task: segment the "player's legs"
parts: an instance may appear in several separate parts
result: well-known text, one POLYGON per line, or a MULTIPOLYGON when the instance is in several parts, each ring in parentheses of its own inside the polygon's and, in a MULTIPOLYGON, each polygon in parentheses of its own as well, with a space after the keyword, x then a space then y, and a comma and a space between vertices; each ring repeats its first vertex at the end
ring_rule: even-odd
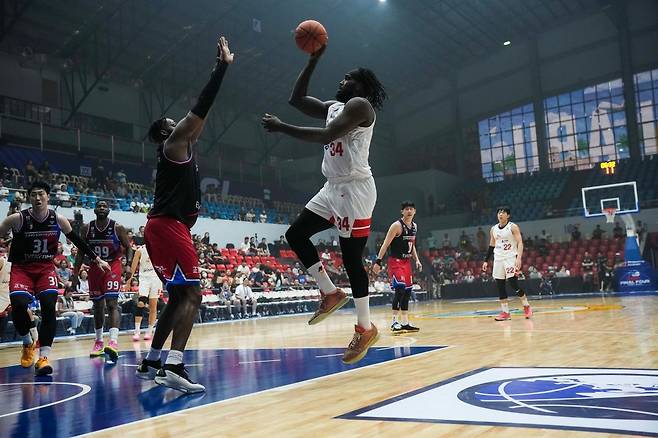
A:
POLYGON ((509 278, 508 280, 514 291, 516 292, 520 299, 524 308, 524 315, 527 320, 532 316, 532 310, 525 293, 518 284, 518 280, 515 274, 515 276, 509 278))
POLYGON ((110 328, 109 331, 110 339, 108 343, 104 348, 104 353, 108 355, 112 361, 116 361, 119 355, 118 344, 118 339, 121 315, 120 309, 118 303, 118 298, 116 294, 111 293, 107 293, 104 300, 108 312, 110 328))
POLYGON ((136 304, 134 316, 134 320, 135 326, 134 330, 133 341, 139 341, 140 339, 141 328, 141 324, 145 307, 148 302, 148 297, 140 295, 136 304))
POLYGON ((155 324, 157 317, 157 308, 159 293, 159 285, 161 285, 160 280, 155 280, 158 284, 151 284, 149 294, 149 314, 147 331, 144 337, 145 340, 148 340, 152 338, 153 328, 155 324))
POLYGON ((36 297, 39 299, 41 312, 41 322, 39 326, 39 339, 40 345, 39 358, 35 366, 35 373, 40 376, 52 374, 53 370, 48 361, 52 345, 56 330, 56 307, 58 295, 57 290, 46 290, 39 293, 36 297))
POLYGON ((409 316, 408 312, 409 306, 409 302, 411 297, 412 287, 408 286, 404 290, 400 305, 401 320, 402 330, 406 332, 417 332, 421 330, 414 326, 409 323, 409 316))
POLYGON ((399 319, 400 303, 404 293, 404 286, 398 286, 394 288, 394 294, 392 302, 392 321, 391 330, 394 332, 401 332, 401 325, 399 319))
POLYGON ((22 339, 23 346, 20 363, 22 367, 27 368, 33 366, 36 353, 36 340, 31 336, 30 331, 32 322, 28 310, 28 306, 32 303, 33 299, 31 294, 20 291, 10 293, 11 315, 15 329, 22 339))
POLYGON ((93 303, 92 311, 94 320, 95 336, 95 341, 90 353, 90 357, 98 357, 104 355, 103 331, 105 315, 105 297, 98 292, 90 291, 90 295, 93 303))

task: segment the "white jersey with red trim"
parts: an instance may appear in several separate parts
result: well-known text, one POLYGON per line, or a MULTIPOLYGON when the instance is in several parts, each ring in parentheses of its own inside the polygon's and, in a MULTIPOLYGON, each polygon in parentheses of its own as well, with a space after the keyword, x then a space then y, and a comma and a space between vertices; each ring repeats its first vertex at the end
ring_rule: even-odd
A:
POLYGON ((513 222, 509 222, 501 229, 498 224, 494 225, 491 229, 492 234, 495 240, 494 255, 495 259, 502 259, 515 258, 517 255, 517 242, 513 235, 512 230, 513 222))
POLYGON ((0 312, 4 311, 10 303, 9 296, 9 287, 10 279, 11 263, 4 256, 0 258, 4 263, 2 265, 2 269, 0 269, 0 312))
MULTIPOLYGON (((365 179, 372 176, 371 168, 368 161, 369 157, 369 149, 374 129, 375 121, 373 120, 372 124, 367 127, 358 127, 349 132, 345 135, 334 140, 330 143, 324 146, 324 156, 322 164, 322 172, 329 182, 334 183, 338 183, 361 179, 365 179)), ((345 104, 341 102, 336 102, 330 106, 327 113, 326 124, 327 126, 343 111, 345 104)))
POLYGON ((155 279, 159 280, 154 268, 147 250, 145 245, 141 245, 143 246, 138 247, 136 251, 140 253, 139 264, 139 275, 140 283, 145 279, 155 279))

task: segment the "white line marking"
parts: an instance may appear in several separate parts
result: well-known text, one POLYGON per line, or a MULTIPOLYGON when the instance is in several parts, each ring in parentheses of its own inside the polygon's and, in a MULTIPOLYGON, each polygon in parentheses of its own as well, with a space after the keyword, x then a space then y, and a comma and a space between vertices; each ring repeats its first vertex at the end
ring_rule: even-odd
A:
MULTIPOLYGON (((220 400, 202 405, 152 417, 126 423, 119 425, 80 435, 78 437, 90 436, 98 432, 105 432, 120 428, 125 426, 137 424, 165 417, 183 412, 189 412, 195 410, 238 400, 244 398, 265 393, 292 389, 313 383, 320 380, 352 372, 375 367, 401 360, 407 359, 411 357, 417 357, 431 353, 445 350, 451 347, 445 347, 437 350, 432 350, 408 356, 401 357, 390 360, 369 365, 363 367, 350 369, 336 373, 331 374, 278 387, 271 388, 231 398, 220 400)), ((429 345, 428 347, 439 347, 437 346, 429 345)), ((310 349, 315 347, 306 347, 310 349)))
POLYGON ((314 357, 319 358, 323 358, 332 357, 341 356, 344 354, 342 353, 337 353, 335 354, 317 355, 314 357))
POLYGON ((91 387, 87 385, 83 384, 68 382, 19 382, 15 383, 4 383, 0 384, 0 386, 23 385, 69 385, 78 387, 83 390, 79 393, 62 400, 55 401, 47 404, 26 409, 1 415, 0 414, 0 419, 7 416, 20 414, 31 411, 59 404, 69 401, 82 396, 86 394, 91 391, 91 387))
POLYGON ((239 364, 243 364, 262 363, 275 362, 279 362, 282 360, 280 359, 272 359, 268 360, 264 360, 246 361, 241 361, 237 363, 239 364))
MULTIPOLYGON (((193 367, 204 366, 205 364, 196 363, 192 363, 190 364, 184 363, 185 367, 193 367)), ((137 367, 140 365, 138 364, 123 364, 122 362, 121 366, 128 367, 137 367)))

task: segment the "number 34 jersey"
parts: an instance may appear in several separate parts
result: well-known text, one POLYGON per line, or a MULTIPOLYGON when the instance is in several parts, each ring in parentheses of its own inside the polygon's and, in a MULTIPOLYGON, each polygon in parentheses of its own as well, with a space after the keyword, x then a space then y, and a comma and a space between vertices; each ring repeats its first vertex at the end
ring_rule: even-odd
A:
POLYGON ((89 225, 86 236, 87 242, 95 253, 104 261, 109 262, 116 260, 122 255, 122 249, 120 240, 116 232, 116 223, 114 220, 110 220, 107 226, 103 229, 97 228, 96 220, 92 220, 89 225))
POLYGON ((509 222, 501 229, 498 224, 494 225, 491 230, 495 240, 494 255, 496 259, 500 259, 515 258, 517 255, 517 243, 513 235, 512 230, 513 222, 509 222))
MULTIPOLYGON (((324 146, 324 155, 322 165, 322 172, 329 182, 334 183, 339 183, 368 178, 372 176, 371 169, 368 162, 370 142, 371 142, 375 120, 371 125, 366 127, 358 127, 352 130, 343 136, 336 139, 324 146)), ((336 102, 328 108, 326 123, 327 126, 343 111, 345 104, 341 102, 336 102)))
POLYGON ((42 221, 38 221, 32 214, 31 208, 20 211, 21 219, 21 224, 18 230, 14 231, 9 257, 9 261, 16 264, 37 263, 47 263, 51 262, 57 253, 58 243, 61 230, 57 220, 57 216, 55 212, 49 209, 47 215, 42 221))

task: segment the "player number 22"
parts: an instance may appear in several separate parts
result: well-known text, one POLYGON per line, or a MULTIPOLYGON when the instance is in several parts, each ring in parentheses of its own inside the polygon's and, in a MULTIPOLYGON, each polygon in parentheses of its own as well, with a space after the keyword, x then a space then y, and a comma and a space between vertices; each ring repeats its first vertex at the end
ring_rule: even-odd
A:
POLYGON ((511 243, 507 243, 503 245, 503 249, 504 251, 508 251, 510 250, 512 246, 511 243))
POLYGON ((344 152, 342 142, 331 142, 329 145, 329 150, 330 154, 332 157, 338 155, 342 157, 344 152))

